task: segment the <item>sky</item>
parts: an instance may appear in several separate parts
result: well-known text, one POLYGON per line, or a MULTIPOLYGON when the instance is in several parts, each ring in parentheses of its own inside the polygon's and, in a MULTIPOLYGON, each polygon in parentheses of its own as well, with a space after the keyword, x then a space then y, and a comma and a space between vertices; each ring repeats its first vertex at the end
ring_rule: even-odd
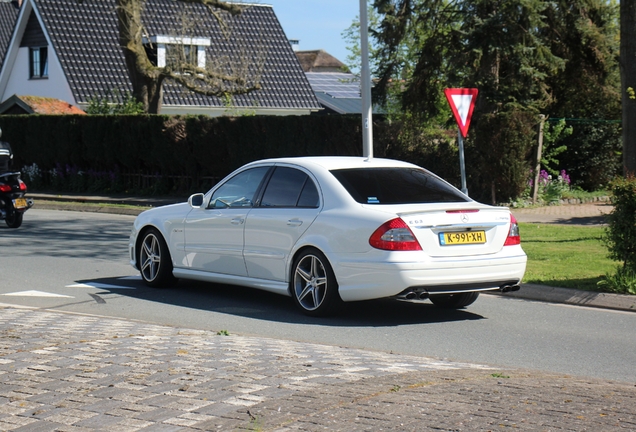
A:
POLYGON ((275 13, 283 28, 288 39, 299 39, 298 49, 303 51, 320 49, 324 50, 345 64, 349 52, 346 48, 347 44, 341 35, 343 31, 349 27, 359 14, 360 0, 242 0, 247 3, 267 4, 272 5, 275 13))

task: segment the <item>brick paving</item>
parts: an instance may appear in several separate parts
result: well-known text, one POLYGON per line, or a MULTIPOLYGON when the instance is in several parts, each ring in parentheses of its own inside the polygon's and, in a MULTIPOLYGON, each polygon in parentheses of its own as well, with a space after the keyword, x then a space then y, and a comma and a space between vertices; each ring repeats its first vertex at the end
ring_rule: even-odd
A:
POLYGON ((41 310, 0 306, 0 431, 8 431, 374 431, 378 430, 421 431, 525 430, 570 431, 636 430, 636 386, 632 383, 622 383, 518 370, 494 369, 488 366, 280 340, 216 334, 205 331, 175 328, 116 319, 41 310))

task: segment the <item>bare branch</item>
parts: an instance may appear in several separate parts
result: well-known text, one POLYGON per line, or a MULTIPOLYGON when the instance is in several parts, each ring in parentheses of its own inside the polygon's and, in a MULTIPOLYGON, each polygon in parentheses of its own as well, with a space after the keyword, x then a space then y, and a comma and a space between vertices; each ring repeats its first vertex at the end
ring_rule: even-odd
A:
MULTIPOLYGON (((228 94, 243 94, 260 89, 260 79, 265 61, 265 52, 253 41, 235 41, 232 56, 212 58, 207 55, 205 69, 198 65, 197 45, 188 46, 178 42, 170 45, 170 55, 165 67, 160 67, 150 61, 144 42, 145 35, 147 44, 151 42, 142 22, 143 10, 147 0, 116 0, 116 9, 119 25, 120 44, 124 52, 133 87, 133 94, 149 112, 159 112, 162 98, 162 84, 165 79, 173 81, 194 92, 209 96, 224 96, 228 94)), ((216 19, 225 38, 229 40, 231 33, 229 17, 239 15, 246 7, 221 0, 175 0, 182 3, 203 5, 216 19)), ((194 34, 198 18, 184 11, 179 28, 173 29, 175 40, 183 40, 202 36, 194 34)))

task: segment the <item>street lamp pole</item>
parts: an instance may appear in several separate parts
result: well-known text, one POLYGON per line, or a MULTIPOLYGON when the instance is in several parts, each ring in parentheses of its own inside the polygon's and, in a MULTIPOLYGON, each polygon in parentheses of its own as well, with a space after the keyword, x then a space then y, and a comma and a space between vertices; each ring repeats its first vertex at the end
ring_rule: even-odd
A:
POLYGON ((361 47, 361 87, 362 109, 362 124, 363 146, 363 156, 369 159, 373 158, 373 128, 372 113, 371 90, 371 82, 369 60, 368 27, 368 19, 367 0, 360 0, 360 25, 361 47))

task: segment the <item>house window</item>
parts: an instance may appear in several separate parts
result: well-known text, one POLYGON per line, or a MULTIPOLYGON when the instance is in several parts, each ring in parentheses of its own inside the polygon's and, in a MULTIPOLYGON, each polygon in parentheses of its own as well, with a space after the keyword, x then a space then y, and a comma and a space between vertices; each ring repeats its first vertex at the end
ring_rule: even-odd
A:
POLYGON ((177 70, 181 64, 199 65, 198 56, 198 47, 191 45, 171 44, 167 44, 165 47, 165 58, 166 66, 177 70))
POLYGON ((185 63, 195 65, 200 68, 205 68, 206 58, 206 49, 211 43, 209 38, 194 37, 156 36, 152 36, 143 40, 146 51, 151 62, 159 67, 165 67, 167 66, 178 69, 178 65, 185 63))
POLYGON ((30 65, 30 78, 48 78, 48 51, 47 47, 31 47, 30 50, 30 55, 29 59, 30 65))

